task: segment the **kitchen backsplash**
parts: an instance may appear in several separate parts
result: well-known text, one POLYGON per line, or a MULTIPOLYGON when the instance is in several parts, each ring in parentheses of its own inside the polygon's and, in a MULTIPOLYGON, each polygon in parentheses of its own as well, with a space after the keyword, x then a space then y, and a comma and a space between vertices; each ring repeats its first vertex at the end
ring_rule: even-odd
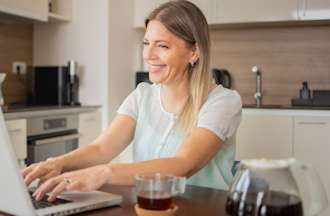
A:
POLYGON ((21 103, 24 103, 26 100, 26 89, 25 84, 24 77, 19 77, 16 75, 12 74, 12 63, 15 61, 23 61, 30 65, 32 64, 33 48, 33 24, 17 23, 13 23, 5 21, 0 19, 0 73, 6 73, 7 75, 3 86, 3 90, 5 102, 6 105, 21 103))
POLYGON ((245 104, 251 104, 255 102, 253 95, 255 91, 255 75, 251 71, 252 66, 257 65, 260 67, 262 74, 262 86, 264 93, 263 104, 290 104, 291 97, 296 97, 303 81, 307 80, 311 89, 330 89, 330 25, 324 25, 322 26, 268 27, 259 27, 216 29, 211 29, 211 39, 212 43, 211 50, 211 63, 212 67, 227 68, 233 77, 233 87, 240 93, 245 104))
MULTIPOLYGON (((262 71, 263 104, 290 104, 291 98, 296 97, 303 81, 308 81, 309 85, 311 89, 330 89, 330 24, 317 26, 260 27, 229 28, 215 29, 211 29, 211 67, 224 68, 228 69, 232 76, 232 86, 240 93, 245 104, 249 104, 254 103, 255 81, 255 75, 251 71, 252 66, 258 65, 262 71)), ((28 65, 32 65, 33 47, 33 24, 17 23, 4 23, 0 21, 0 73, 7 73, 7 75, 3 90, 6 104, 24 103, 26 100, 26 88, 22 79, 12 73, 12 61, 25 61, 28 65)))

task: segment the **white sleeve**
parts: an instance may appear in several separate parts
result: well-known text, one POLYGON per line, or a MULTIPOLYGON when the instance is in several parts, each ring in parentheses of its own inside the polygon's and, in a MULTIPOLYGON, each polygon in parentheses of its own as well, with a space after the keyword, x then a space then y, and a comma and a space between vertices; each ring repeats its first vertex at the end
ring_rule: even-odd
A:
POLYGON ((197 127, 205 128, 211 131, 217 135, 220 139, 224 141, 235 133, 240 123, 241 119, 241 114, 242 106, 241 99, 239 95, 236 91, 226 90, 225 94, 218 95, 212 98, 208 99, 202 107, 198 117, 197 127))
POLYGON ((117 111, 118 114, 124 114, 129 116, 136 120, 137 120, 138 114, 138 86, 136 89, 127 96, 120 106, 117 111))

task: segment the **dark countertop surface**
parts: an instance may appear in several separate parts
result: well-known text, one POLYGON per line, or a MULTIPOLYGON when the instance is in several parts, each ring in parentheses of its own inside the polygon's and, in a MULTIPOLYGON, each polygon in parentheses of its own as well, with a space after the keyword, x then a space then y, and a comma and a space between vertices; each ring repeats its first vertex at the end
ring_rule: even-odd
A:
POLYGON ((330 110, 330 106, 298 106, 286 105, 282 105, 268 104, 262 105, 259 107, 258 107, 254 104, 243 104, 243 108, 260 109, 282 109, 305 110, 330 110))
POLYGON ((50 106, 41 106, 23 105, 15 105, 11 106, 4 106, 3 109, 4 113, 22 112, 33 111, 51 110, 65 109, 82 108, 86 106, 69 106, 71 105, 58 106, 54 105, 50 106))
POLYGON ((44 116, 56 115, 69 114, 76 114, 84 112, 89 112, 94 111, 102 107, 98 105, 83 105, 81 106, 6 106, 2 107, 4 114, 6 120, 12 119, 29 118, 44 116))

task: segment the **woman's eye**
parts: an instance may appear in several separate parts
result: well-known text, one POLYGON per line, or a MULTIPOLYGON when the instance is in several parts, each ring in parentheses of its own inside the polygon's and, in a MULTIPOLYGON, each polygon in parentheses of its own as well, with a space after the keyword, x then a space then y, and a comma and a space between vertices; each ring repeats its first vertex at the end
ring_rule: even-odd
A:
POLYGON ((163 45, 161 44, 157 46, 159 46, 159 47, 167 49, 170 48, 166 45, 163 45))

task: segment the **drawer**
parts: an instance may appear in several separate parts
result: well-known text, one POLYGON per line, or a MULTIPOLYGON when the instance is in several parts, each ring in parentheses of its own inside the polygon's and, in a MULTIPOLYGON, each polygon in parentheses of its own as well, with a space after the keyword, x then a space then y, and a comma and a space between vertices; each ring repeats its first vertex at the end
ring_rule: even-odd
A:
POLYGON ((27 156, 27 136, 26 123, 26 119, 19 119, 17 120, 10 120, 6 121, 6 123, 10 139, 12 144, 13 144, 16 155, 18 160, 21 160, 26 158, 27 156))

